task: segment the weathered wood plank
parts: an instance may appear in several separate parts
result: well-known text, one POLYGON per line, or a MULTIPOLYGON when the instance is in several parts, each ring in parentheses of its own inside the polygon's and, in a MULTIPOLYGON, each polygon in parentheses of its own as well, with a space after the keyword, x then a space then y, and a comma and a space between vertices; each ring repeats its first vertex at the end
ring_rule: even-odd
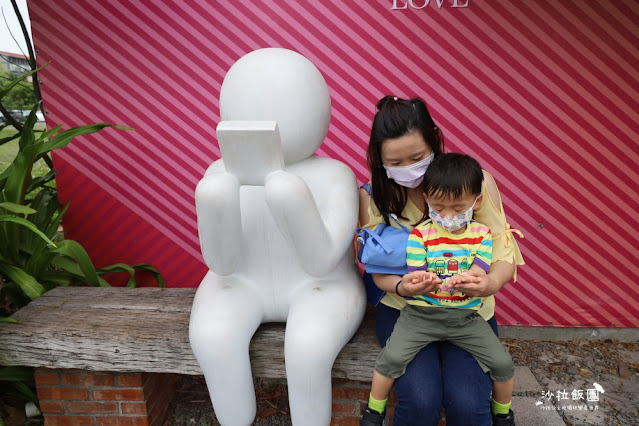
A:
MULTIPOLYGON (((0 323, 0 365, 18 365, 40 367, 78 369, 98 371, 157 372, 202 375, 191 349, 188 339, 188 323, 195 289, 168 289, 146 288, 137 289, 91 288, 57 288, 41 297, 15 314, 18 324, 0 323)), ((341 352, 334 364, 333 377, 354 380, 370 380, 378 349, 371 316, 367 316, 357 333, 341 352)), ((253 372, 256 377, 285 378, 284 349, 284 324, 263 324, 252 339, 250 350, 253 372)))
POLYGON ((114 309, 131 310, 174 312, 190 312, 196 289, 192 288, 185 288, 181 289, 175 288, 168 289, 156 288, 104 288, 82 287, 57 287, 31 303, 28 307, 43 306, 48 306, 74 308, 114 309))

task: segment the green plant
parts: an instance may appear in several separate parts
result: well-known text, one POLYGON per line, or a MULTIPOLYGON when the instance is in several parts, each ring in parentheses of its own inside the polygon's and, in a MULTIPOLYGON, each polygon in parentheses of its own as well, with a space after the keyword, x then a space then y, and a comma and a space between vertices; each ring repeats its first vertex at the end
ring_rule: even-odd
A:
MULTIPOLYGON (((54 181, 55 175, 49 153, 56 149, 64 148, 76 137, 93 133, 109 128, 120 130, 135 130, 129 127, 102 123, 76 127, 64 130, 59 126, 49 130, 35 130, 37 107, 42 108, 37 73, 42 68, 36 68, 34 55, 29 38, 14 0, 11 0, 23 28, 23 33, 29 47, 31 70, 0 88, 0 112, 9 126, 0 126, 0 131, 11 126, 15 131, 0 139, 0 145, 18 140, 18 153, 5 170, 0 170, 0 322, 15 322, 9 315, 56 286, 109 286, 103 275, 122 272, 130 274, 129 287, 136 287, 136 272, 141 271, 152 273, 160 287, 166 287, 162 277, 155 268, 145 263, 132 266, 122 263, 96 269, 84 248, 78 242, 64 238, 60 228, 68 206, 60 206, 54 181), (29 76, 33 76, 35 97, 37 101, 24 123, 15 120, 9 113, 3 101, 11 91, 19 89, 21 84, 29 76), (50 168, 44 175, 34 176, 33 165, 42 158, 50 168)), ((38 403, 34 390, 33 369, 20 367, 0 367, 0 394, 11 395, 38 403)))
MULTIPOLYGON (((157 270, 146 264, 133 265, 119 264, 96 270, 84 248, 74 240, 65 240, 58 231, 63 216, 68 208, 60 209, 56 189, 46 185, 55 178, 53 171, 35 179, 32 175, 33 164, 54 149, 64 148, 75 137, 96 132, 109 127, 122 130, 133 130, 127 127, 102 123, 77 127, 62 131, 59 126, 49 131, 35 132, 36 113, 34 108, 19 131, 19 151, 12 163, 0 175, 0 277, 0 292, 5 294, 16 308, 22 307, 48 290, 59 285, 73 285, 110 286, 101 276, 112 272, 128 272, 130 276, 129 286, 135 286, 135 273, 140 270, 149 271, 155 275, 160 285, 165 285, 157 270)), ((0 104, 4 95, 15 85, 15 80, 11 86, 0 91, 0 104)))
POLYGON ((0 385, 2 389, 6 389, 5 394, 11 396, 17 397, 27 401, 31 401, 37 404, 38 400, 35 391, 35 381, 33 375, 33 371, 31 368, 10 366, 8 367, 0 367, 0 385))
MULTIPOLYGON (((20 84, 8 93, 3 100, 4 106, 9 110, 23 110, 27 107, 37 103, 33 87, 33 83, 27 80, 23 80, 20 84)), ((0 72, 0 82, 10 81, 17 76, 12 76, 5 72, 0 72)))

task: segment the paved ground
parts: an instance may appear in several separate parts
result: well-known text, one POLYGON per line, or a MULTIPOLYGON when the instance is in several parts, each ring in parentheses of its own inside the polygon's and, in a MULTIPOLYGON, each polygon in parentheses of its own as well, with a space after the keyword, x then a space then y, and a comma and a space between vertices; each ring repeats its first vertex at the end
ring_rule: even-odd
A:
MULTIPOLYGON (((515 391, 513 406, 518 426, 575 426, 579 425, 630 426, 639 426, 639 343, 576 340, 559 342, 528 340, 502 339, 516 362, 515 391)), ((171 407, 165 426, 218 425, 202 377, 184 377, 181 382, 178 395, 171 407)), ((275 425, 289 425, 286 388, 281 383, 260 381, 258 385, 258 416, 254 424, 258 426, 275 425)))

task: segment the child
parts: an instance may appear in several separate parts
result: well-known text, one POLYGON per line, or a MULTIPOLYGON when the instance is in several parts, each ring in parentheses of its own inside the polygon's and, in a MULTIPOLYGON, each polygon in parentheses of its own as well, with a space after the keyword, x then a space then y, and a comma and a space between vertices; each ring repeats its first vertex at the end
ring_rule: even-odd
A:
POLYGON ((397 283, 396 292, 405 299, 408 305, 403 308, 392 333, 379 355, 375 368, 369 402, 363 413, 359 426, 385 425, 386 402, 395 379, 403 374, 406 367, 421 349, 433 341, 447 340, 471 353, 485 372, 489 372, 494 382, 492 406, 494 425, 514 425, 514 414, 510 409, 514 380, 514 365, 510 356, 489 325, 477 312, 483 302, 483 297, 471 297, 454 288, 463 281, 458 275, 467 270, 480 268, 488 272, 492 256, 492 240, 489 228, 472 220, 473 211, 482 203, 481 189, 483 178, 482 169, 476 160, 464 154, 451 153, 438 155, 426 170, 423 187, 424 195, 429 211, 429 219, 416 226, 408 239, 407 248, 408 273, 397 283), (409 283, 433 285, 440 283, 437 289, 418 296, 402 296, 400 284, 409 283))

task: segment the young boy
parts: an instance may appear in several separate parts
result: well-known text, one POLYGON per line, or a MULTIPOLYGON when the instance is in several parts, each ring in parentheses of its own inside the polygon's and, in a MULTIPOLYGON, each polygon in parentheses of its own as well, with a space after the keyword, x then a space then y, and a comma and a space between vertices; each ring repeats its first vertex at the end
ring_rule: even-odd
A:
POLYGON ((434 341, 447 340, 471 353, 485 372, 489 372, 494 382, 492 404, 493 425, 514 425, 514 415, 510 408, 514 382, 514 365, 510 356, 489 325, 477 312, 483 302, 483 297, 472 297, 454 288, 463 281, 458 274, 478 268, 489 271, 492 255, 492 240, 489 228, 472 220, 473 211, 483 202, 481 193, 483 173, 479 163, 471 157, 462 154, 450 153, 437 156, 429 166, 425 174, 423 187, 429 218, 415 227, 408 239, 407 248, 408 273, 396 286, 397 292, 408 304, 403 308, 391 335, 379 355, 375 368, 369 402, 362 415, 359 426, 384 425, 386 414, 385 406, 394 380, 403 374, 406 367, 423 347, 434 341), (424 286, 440 283, 435 290, 421 295, 402 296, 400 286, 403 282, 417 284, 421 282, 424 286))

